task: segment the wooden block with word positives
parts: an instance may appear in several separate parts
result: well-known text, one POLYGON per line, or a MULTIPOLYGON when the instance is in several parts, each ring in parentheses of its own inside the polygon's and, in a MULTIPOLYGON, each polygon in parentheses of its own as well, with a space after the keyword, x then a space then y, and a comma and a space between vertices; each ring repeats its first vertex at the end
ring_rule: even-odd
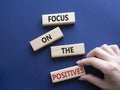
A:
POLYGON ((76 66, 78 65, 67 68, 55 71, 50 72, 51 78, 53 83, 54 83, 66 80, 74 78, 79 77, 86 74, 83 66, 76 66))
POLYGON ((31 41, 30 42, 31 45, 34 51, 36 51, 50 44, 63 37, 63 33, 61 31, 59 27, 56 27, 56 28, 46 33, 31 41))
POLYGON ((52 46, 51 49, 51 57, 53 58, 62 57, 73 56, 85 54, 85 48, 84 43, 79 43, 75 44, 63 45, 56 46, 52 46))
POLYGON ((47 26, 60 25, 73 24, 75 23, 75 12, 69 12, 65 13, 60 13, 52 14, 48 14, 42 15, 42 24, 43 26, 47 26))

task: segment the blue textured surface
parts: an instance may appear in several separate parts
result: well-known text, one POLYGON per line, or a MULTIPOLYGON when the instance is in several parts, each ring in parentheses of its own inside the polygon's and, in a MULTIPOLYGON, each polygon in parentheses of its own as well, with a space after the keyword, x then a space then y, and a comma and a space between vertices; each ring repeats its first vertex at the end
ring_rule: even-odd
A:
MULTIPOLYGON (((69 81, 61 82, 56 84, 52 84, 49 72, 67 67, 73 66, 77 60, 86 57, 84 56, 71 57, 52 59, 50 55, 50 46, 55 45, 67 44, 78 43, 84 42, 86 47, 86 53, 92 49, 105 43, 108 44, 120 44, 120 0, 0 0, 0 90, 99 90, 99 88, 87 82, 81 81, 77 79, 67 80, 69 81), (29 41, 54 28, 55 27, 47 27, 43 28, 41 21, 41 14, 51 13, 72 12, 72 11, 76 13, 76 21, 75 25, 60 26, 64 34, 64 38, 44 48, 38 52, 34 53, 30 45, 29 41)), ((103 76, 100 72, 90 67, 86 67, 86 71, 93 73, 99 76, 103 76)))

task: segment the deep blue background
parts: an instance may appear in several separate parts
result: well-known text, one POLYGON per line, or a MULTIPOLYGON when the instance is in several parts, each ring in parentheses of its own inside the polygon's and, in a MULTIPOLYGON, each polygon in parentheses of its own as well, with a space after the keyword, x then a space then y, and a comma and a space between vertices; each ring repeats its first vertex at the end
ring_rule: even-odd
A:
MULTIPOLYGON (((86 54, 92 49, 105 43, 108 44, 120 44, 120 0, 0 0, 0 90, 99 90, 99 88, 87 82, 81 81, 77 79, 67 80, 69 81, 61 82, 56 84, 52 84, 49 72, 67 67, 73 66, 77 60, 84 58, 85 56, 70 57, 62 58, 52 59, 50 55, 50 46, 53 45, 69 44, 76 43, 85 43, 86 50, 86 54), (35 53, 30 46, 29 41, 45 33, 54 28, 55 27, 43 27, 41 21, 41 15, 48 13, 60 13, 64 12, 76 12, 76 21, 75 25, 60 26, 65 37, 56 42, 42 49, 35 53)), ((93 68, 89 67, 86 67, 86 73, 90 72, 95 74, 102 77, 102 74, 93 68)))

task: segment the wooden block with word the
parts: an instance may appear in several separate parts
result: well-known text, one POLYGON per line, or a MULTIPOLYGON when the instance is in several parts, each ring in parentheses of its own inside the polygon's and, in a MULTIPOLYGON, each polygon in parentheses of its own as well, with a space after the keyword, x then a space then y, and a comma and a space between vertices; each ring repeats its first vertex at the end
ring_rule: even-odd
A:
POLYGON ((67 68, 55 71, 50 72, 51 78, 53 83, 54 83, 66 80, 74 78, 79 77, 86 74, 83 66, 76 66, 78 65, 67 68))
POLYGON ((75 44, 70 44, 66 45, 52 46, 51 49, 51 57, 53 58, 62 57, 73 56, 85 54, 85 48, 84 43, 79 43, 75 44))
POLYGON ((69 12, 65 13, 60 13, 52 14, 48 14, 42 15, 42 24, 43 26, 47 26, 60 25, 73 24, 75 23, 75 12, 69 12))
POLYGON ((34 51, 36 51, 50 44, 63 37, 63 33, 61 31, 59 27, 56 27, 56 28, 46 33, 31 41, 30 42, 31 45, 34 51))

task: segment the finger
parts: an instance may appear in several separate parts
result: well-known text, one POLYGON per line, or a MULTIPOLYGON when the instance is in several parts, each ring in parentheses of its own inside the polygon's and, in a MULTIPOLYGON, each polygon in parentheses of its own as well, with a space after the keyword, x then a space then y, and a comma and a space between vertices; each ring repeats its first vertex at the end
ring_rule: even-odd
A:
POLYGON ((110 48, 118 55, 120 55, 120 50, 118 46, 119 45, 109 45, 110 48))
POLYGON ((92 58, 86 58, 82 60, 80 60, 76 62, 78 65, 82 65, 83 67, 83 65, 92 66, 97 69, 104 73, 105 74, 109 74, 110 72, 109 71, 109 67, 110 69, 108 62, 94 57, 90 57, 92 58))
POLYGON ((112 49, 106 44, 103 45, 99 48, 101 48, 109 54, 111 55, 115 55, 115 52, 112 50, 114 49, 112 49))
POLYGON ((90 51, 87 55, 88 59, 90 57, 95 57, 99 58, 103 60, 108 60, 108 62, 111 58, 111 55, 107 53, 107 52, 102 49, 98 47, 90 51))
POLYGON ((84 80, 89 82, 101 88, 104 88, 106 85, 103 79, 101 79, 91 74, 87 74, 82 76, 78 79, 80 80, 84 80))

